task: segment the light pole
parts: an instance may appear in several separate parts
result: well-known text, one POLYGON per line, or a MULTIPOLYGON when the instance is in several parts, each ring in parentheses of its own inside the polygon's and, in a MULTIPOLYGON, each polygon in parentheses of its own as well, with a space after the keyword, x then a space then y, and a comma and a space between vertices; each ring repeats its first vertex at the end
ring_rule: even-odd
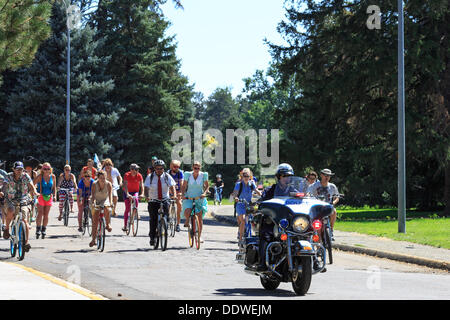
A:
POLYGON ((81 19, 80 9, 75 5, 70 5, 70 0, 65 0, 66 7, 67 23, 67 35, 68 39, 67 44, 67 75, 66 112, 66 164, 70 164, 70 31, 78 26, 81 19))
POLYGON ((405 154, 405 115, 404 68, 404 23, 403 0, 398 0, 398 233, 406 233, 406 228, 405 224, 406 218, 406 177, 405 154))

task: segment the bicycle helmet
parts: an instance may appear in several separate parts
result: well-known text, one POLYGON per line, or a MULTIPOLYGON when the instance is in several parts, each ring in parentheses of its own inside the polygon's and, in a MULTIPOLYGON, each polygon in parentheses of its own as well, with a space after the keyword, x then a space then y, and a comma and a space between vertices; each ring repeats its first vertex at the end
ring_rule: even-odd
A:
POLYGON ((165 164, 163 160, 158 159, 158 160, 155 161, 153 166, 155 167, 160 166, 164 167, 165 169, 165 164))
POLYGON ((217 174, 216 177, 217 178, 222 178, 222 175, 221 174, 217 174))
POLYGON ((288 164, 286 163, 282 163, 277 167, 276 176, 278 178, 283 175, 287 175, 294 176, 294 171, 292 167, 288 164))

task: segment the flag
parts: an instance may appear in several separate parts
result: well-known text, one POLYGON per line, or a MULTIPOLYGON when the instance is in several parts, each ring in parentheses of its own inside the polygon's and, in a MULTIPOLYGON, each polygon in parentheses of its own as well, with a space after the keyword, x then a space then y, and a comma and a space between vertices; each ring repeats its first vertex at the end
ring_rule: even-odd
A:
POLYGON ((96 153, 94 155, 94 160, 93 158, 95 165, 96 163, 97 169, 100 169, 100 161, 96 153))

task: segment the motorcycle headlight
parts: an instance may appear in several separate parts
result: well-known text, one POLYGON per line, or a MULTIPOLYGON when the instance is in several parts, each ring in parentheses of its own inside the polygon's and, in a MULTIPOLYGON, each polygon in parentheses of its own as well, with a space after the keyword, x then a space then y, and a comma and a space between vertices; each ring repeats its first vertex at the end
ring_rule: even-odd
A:
POLYGON ((293 227, 294 231, 298 232, 302 232, 306 231, 309 225, 309 221, 306 217, 300 216, 298 217, 296 217, 293 222, 293 227))

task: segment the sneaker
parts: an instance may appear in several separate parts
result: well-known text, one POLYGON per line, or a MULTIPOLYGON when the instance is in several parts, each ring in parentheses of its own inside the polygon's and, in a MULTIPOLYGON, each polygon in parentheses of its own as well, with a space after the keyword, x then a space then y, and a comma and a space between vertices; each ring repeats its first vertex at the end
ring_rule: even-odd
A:
POLYGON ((78 230, 78 232, 83 232, 83 228, 81 227, 79 227, 78 230))
POLYGON ((184 227, 188 228, 189 226, 189 221, 187 221, 184 223, 184 227))
POLYGON ((204 243, 204 240, 201 236, 200 239, 200 243, 204 243))
POLYGON ((155 240, 154 239, 150 239, 150 246, 154 246, 155 244, 155 240))
POLYGON ((123 226, 122 231, 127 232, 128 231, 126 227, 124 227, 123 226))
POLYGON ((28 243, 24 245, 24 250, 25 252, 29 252, 30 248, 31 250, 31 245, 28 243))
POLYGON ((325 268, 320 272, 323 273, 327 272, 327 269, 325 268))
POLYGON ((180 227, 177 223, 176 230, 176 232, 180 232, 180 227))

